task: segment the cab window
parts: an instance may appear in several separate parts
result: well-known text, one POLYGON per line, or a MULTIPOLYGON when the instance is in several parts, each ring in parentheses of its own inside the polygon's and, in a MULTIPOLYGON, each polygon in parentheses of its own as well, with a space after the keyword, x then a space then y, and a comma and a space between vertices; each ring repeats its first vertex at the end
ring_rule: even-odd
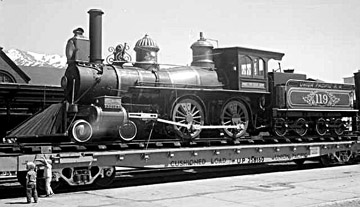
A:
POLYGON ((259 77, 264 77, 265 73, 265 61, 262 59, 258 57, 243 56, 239 58, 240 74, 240 76, 252 77, 256 77, 261 78, 259 77))
POLYGON ((263 59, 259 58, 255 58, 254 61, 254 76, 264 76, 265 67, 265 63, 263 59))
POLYGON ((242 56, 239 61, 241 76, 252 76, 252 61, 250 57, 248 56, 242 56))

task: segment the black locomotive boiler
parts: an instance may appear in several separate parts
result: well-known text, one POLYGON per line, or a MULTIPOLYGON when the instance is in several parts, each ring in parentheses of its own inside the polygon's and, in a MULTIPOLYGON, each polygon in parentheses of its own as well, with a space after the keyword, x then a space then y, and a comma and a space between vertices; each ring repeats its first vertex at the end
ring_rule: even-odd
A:
MULTIPOLYGON (((343 119, 356 117, 357 111, 353 105, 354 85, 326 83, 307 79, 306 75, 297 74, 292 71, 268 72, 268 60, 281 60, 284 54, 275 52, 239 47, 216 48, 200 34, 200 38, 191 47, 193 56, 193 60, 190 66, 165 67, 157 62, 158 45, 147 35, 136 43, 134 50, 136 51, 136 61, 132 62, 126 51, 129 47, 125 44, 112 49, 112 54, 105 64, 101 56, 102 10, 90 10, 90 27, 89 40, 84 38, 73 38, 76 48, 69 52, 76 55, 69 56, 68 65, 61 84, 65 92, 65 102, 53 108, 57 115, 48 127, 52 129, 49 133, 66 134, 76 142, 96 142, 104 140, 118 140, 128 142, 134 139, 152 136, 190 140, 201 138, 236 139, 247 137, 263 132, 268 132, 278 136, 326 136, 330 134, 340 136, 348 130, 343 119)), ((21 130, 15 131, 13 136, 21 130)))

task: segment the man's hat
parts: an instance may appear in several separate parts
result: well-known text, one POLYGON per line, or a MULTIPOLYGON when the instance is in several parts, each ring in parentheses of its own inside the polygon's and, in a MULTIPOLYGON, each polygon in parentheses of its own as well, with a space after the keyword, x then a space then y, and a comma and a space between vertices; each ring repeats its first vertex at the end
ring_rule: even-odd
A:
POLYGON ((73 33, 84 33, 84 30, 83 29, 79 27, 80 28, 78 28, 74 30, 73 29, 73 33))

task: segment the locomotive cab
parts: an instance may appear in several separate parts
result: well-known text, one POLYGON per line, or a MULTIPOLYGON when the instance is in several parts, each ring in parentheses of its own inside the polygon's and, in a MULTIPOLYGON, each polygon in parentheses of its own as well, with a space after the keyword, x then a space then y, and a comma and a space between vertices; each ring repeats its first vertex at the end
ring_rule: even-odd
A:
POLYGON ((268 62, 271 60, 281 60, 285 53, 281 53, 241 47, 230 47, 228 48, 217 48, 213 50, 215 67, 219 77, 219 81, 223 83, 225 90, 230 90, 239 92, 233 97, 230 98, 233 100, 240 100, 245 105, 249 115, 249 129, 248 131, 255 134, 263 130, 268 127, 269 118, 265 112, 265 108, 271 105, 268 83, 268 62))
POLYGON ((217 68, 220 80, 224 83, 225 89, 234 90, 246 90, 262 92, 268 92, 267 74, 268 68, 268 61, 271 59, 277 60, 281 60, 284 55, 283 53, 272 52, 268 51, 247 48, 239 47, 231 47, 229 48, 217 48, 213 50, 214 56, 215 67, 217 68))

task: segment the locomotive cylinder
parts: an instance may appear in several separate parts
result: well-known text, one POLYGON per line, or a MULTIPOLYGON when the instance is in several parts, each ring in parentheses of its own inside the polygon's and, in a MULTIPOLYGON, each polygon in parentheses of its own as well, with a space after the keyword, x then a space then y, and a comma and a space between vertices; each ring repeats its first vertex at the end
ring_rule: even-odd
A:
POLYGON ((96 106, 92 106, 89 108, 90 112, 90 120, 89 120, 91 124, 94 128, 94 133, 104 134, 108 132, 110 132, 110 130, 117 130, 121 125, 127 121, 127 114, 124 108, 122 107, 118 110, 104 110, 100 107, 96 106))

